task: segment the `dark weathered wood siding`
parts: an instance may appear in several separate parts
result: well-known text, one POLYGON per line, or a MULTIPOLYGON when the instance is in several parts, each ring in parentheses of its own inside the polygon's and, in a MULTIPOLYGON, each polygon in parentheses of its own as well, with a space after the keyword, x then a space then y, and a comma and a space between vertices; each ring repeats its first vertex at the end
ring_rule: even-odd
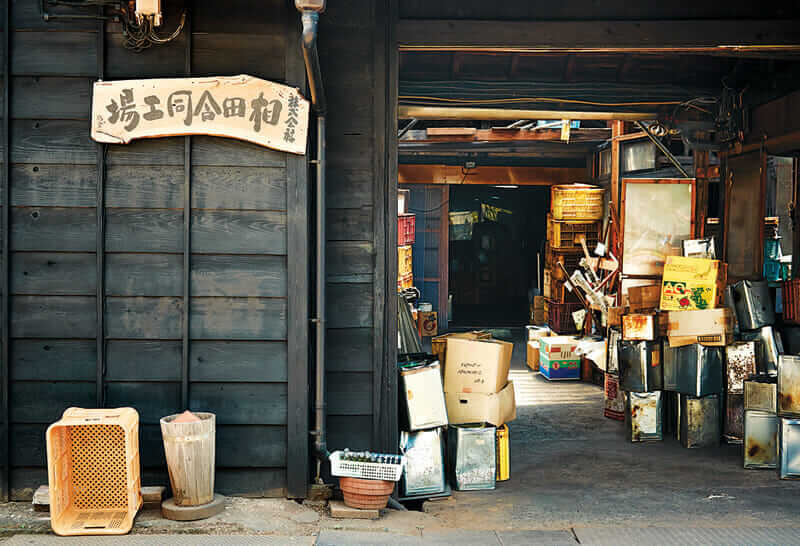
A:
MULTIPOLYGON (((307 172, 305 159, 232 140, 201 136, 140 141, 106 148, 105 208, 103 324, 105 360, 100 392, 105 407, 132 406, 139 410, 142 427, 140 448, 144 483, 168 483, 158 424, 159 417, 181 410, 183 305, 189 302, 188 407, 217 413, 217 490, 227 494, 286 495, 288 470, 301 473, 291 494, 302 496, 307 478, 307 172), (184 206, 191 211, 190 295, 184 299, 184 206), (184 203, 186 142, 190 142, 191 203, 184 203), (286 460, 291 438, 295 460, 286 460), (294 278, 288 282, 290 259, 294 278)), ((97 221, 98 148, 88 135, 92 83, 99 74, 97 21, 42 21, 37 0, 12 1, 10 162, 10 429, 11 497, 26 499, 37 485, 47 482, 43 431, 69 406, 95 407, 97 388, 97 221)), ((105 31, 105 79, 121 79, 192 75, 249 75, 302 86, 305 79, 298 42, 299 15, 283 0, 262 3, 234 0, 220 4, 196 1, 191 6, 191 43, 185 33, 174 43, 136 54, 122 48, 120 28, 110 23, 105 31)), ((180 7, 168 2, 167 28, 174 28, 180 7)))

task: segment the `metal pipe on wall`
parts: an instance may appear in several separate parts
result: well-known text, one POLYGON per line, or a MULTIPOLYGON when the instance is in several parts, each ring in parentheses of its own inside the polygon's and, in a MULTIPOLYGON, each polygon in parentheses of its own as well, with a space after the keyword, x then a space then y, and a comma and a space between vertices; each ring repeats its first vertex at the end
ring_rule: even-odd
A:
POLYGON ((0 437, 0 456, 4 456, 5 462, 2 476, 0 476, 0 500, 7 503, 10 499, 10 469, 11 465, 10 448, 9 379, 10 373, 9 352, 9 321, 10 311, 9 296, 10 292, 9 269, 10 219, 9 215, 10 203, 10 147, 9 143, 10 109, 11 7, 11 1, 6 0, 4 12, 5 26, 3 34, 4 47, 3 64, 3 109, 2 186, 2 262, 2 309, 0 313, 0 345, 0 370, 2 407, 3 427, 0 437))
POLYGON ((315 288, 316 312, 312 321, 315 327, 315 357, 316 363, 315 376, 314 425, 311 434, 314 438, 313 450, 318 461, 317 468, 317 477, 319 481, 321 464, 328 456, 326 433, 325 358, 326 336, 326 278, 325 255, 326 233, 325 229, 326 217, 325 181, 326 169, 326 104, 317 47, 319 13, 315 11, 301 10, 303 27, 302 38, 303 53, 312 100, 313 109, 317 117, 317 158, 313 162, 316 168, 316 244, 315 259, 316 271, 315 288))

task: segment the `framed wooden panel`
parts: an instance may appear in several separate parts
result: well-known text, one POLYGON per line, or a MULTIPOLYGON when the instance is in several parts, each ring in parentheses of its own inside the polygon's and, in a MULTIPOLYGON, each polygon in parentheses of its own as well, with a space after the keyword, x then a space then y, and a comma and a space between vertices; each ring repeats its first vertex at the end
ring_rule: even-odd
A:
POLYGON ((688 179, 638 179, 624 178, 622 182, 622 194, 620 210, 623 241, 621 252, 622 274, 628 276, 651 276, 656 277, 662 274, 665 260, 667 255, 681 255, 681 241, 694 237, 695 231, 696 180, 692 178, 688 179))

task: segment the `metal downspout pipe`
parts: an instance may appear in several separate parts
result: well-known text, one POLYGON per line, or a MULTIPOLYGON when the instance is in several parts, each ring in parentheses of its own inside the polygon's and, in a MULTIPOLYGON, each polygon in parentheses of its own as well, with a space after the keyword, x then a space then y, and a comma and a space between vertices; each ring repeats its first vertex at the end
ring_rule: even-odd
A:
POLYGON ((312 106, 317 118, 317 158, 311 162, 316 166, 316 245, 315 265, 316 269, 315 287, 316 313, 312 319, 315 329, 315 362, 314 424, 311 434, 314 438, 313 447, 314 454, 317 459, 317 480, 320 481, 320 470, 322 462, 328 458, 326 434, 325 354, 326 342, 326 256, 325 251, 326 235, 325 231, 326 217, 325 180, 326 168, 326 105, 317 46, 319 12, 302 9, 302 48, 312 101, 312 106))

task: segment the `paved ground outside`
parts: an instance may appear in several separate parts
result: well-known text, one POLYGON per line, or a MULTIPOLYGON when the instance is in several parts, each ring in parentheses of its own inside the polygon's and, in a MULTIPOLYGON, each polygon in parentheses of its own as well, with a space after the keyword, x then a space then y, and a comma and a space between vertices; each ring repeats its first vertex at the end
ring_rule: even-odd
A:
POLYGON ((710 449, 687 450, 672 438, 656 443, 632 444, 625 439, 624 424, 602 417, 602 388, 585 383, 569 382, 550 383, 526 369, 523 331, 495 331, 497 337, 514 338, 516 347, 511 375, 516 387, 518 417, 511 425, 511 480, 499 484, 495 491, 454 493, 449 500, 424 503, 422 512, 385 510, 380 520, 332 520, 323 506, 286 500, 228 498, 225 512, 202 522, 180 523, 161 519, 158 511, 144 511, 137 519, 133 534, 128 537, 63 539, 41 534, 49 532, 48 514, 34 513, 28 503, 0 504, 0 539, 10 546, 65 543, 106 544, 110 539, 121 544, 365 544, 503 544, 800 544, 800 482, 778 480, 775 471, 743 470, 740 446, 726 445, 710 449))

